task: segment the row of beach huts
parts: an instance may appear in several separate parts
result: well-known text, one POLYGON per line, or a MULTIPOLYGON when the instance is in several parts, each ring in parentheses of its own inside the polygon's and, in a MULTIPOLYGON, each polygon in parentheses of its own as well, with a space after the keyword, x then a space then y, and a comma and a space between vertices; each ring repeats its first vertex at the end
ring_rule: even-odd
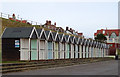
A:
POLYGON ((2 60, 4 61, 29 60, 44 60, 59 59, 63 59, 80 58, 92 58, 103 57, 107 57, 109 49, 109 46, 105 43, 98 42, 94 40, 90 39, 82 38, 78 36, 67 34, 63 33, 55 32, 44 30, 44 28, 38 29, 37 29, 34 27, 16 27, 12 28, 6 28, 3 33, 2 36, 2 60))

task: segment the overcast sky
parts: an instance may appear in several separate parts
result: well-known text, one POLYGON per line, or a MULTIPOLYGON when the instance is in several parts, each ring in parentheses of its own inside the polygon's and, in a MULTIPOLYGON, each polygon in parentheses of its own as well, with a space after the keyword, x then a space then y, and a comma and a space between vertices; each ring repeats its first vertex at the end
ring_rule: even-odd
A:
POLYGON ((66 26, 67 26, 74 29, 79 32, 84 32, 82 33, 86 36, 84 37, 89 37, 93 38, 94 32, 95 32, 99 29, 106 29, 106 28, 110 29, 115 28, 113 29, 118 28, 118 4, 117 0, 107 0, 104 2, 105 0, 96 0, 98 1, 90 0, 92 1, 84 0, 69 0, 71 1, 65 0, 59 0, 57 1, 53 0, 47 1, 49 0, 28 0, 30 1, 22 0, 3 0, 2 5, 2 10, 1 12, 9 14, 13 14, 14 13, 20 17, 24 18, 25 19, 31 20, 39 22, 43 24, 47 21, 45 20, 51 20, 53 24, 55 21, 57 24, 57 26, 60 26, 64 28, 64 30, 66 26))

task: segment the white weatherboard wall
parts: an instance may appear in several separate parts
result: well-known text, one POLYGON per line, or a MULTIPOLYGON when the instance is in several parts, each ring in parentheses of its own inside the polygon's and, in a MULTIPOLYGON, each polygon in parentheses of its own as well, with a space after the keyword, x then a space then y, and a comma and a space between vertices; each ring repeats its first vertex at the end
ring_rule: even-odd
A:
POLYGON ((83 58, 85 58, 85 46, 83 44, 83 58))
POLYGON ((65 54, 64 47, 65 49, 64 43, 61 43, 61 55, 60 55, 62 60, 63 58, 64 60, 64 52, 65 54))
POLYGON ((82 45, 79 45, 79 58, 82 58, 82 45))
POLYGON ((29 39, 20 39, 20 60, 30 60, 30 56, 29 45, 29 39))
POLYGON ((89 48, 89 58, 91 58, 91 45, 89 48))
POLYGON ((46 55, 47 57, 46 53, 47 55, 46 50, 46 44, 44 40, 42 41, 41 39, 39 47, 40 48, 39 51, 39 60, 46 59, 46 55))
POLYGON ((75 45, 71 44, 71 58, 74 58, 74 46, 75 45))
POLYGON ((78 58, 78 46, 79 45, 75 44, 75 58, 78 58))
POLYGON ((88 46, 86 46, 86 58, 88 58, 88 46))

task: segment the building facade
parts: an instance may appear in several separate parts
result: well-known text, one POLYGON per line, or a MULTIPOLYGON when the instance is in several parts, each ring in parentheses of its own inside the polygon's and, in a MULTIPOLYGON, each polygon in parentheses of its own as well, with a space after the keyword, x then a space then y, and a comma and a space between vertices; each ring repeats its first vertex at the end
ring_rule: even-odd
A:
POLYGON ((115 55, 116 53, 116 49, 119 48, 120 48, 120 29, 100 29, 102 30, 98 30, 96 31, 98 32, 94 33, 94 37, 98 36, 96 35, 100 33, 101 33, 105 35, 107 39, 107 44, 110 46, 109 55, 115 55))

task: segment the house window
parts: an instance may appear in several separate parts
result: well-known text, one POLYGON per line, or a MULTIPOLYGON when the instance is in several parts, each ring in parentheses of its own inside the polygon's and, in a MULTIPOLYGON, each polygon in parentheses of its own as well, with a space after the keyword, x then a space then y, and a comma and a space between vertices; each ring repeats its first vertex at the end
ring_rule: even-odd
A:
POLYGON ((112 47, 114 45, 110 44, 108 45, 112 47))
POLYGON ((116 34, 114 33, 112 33, 110 37, 111 38, 116 38, 116 34))

